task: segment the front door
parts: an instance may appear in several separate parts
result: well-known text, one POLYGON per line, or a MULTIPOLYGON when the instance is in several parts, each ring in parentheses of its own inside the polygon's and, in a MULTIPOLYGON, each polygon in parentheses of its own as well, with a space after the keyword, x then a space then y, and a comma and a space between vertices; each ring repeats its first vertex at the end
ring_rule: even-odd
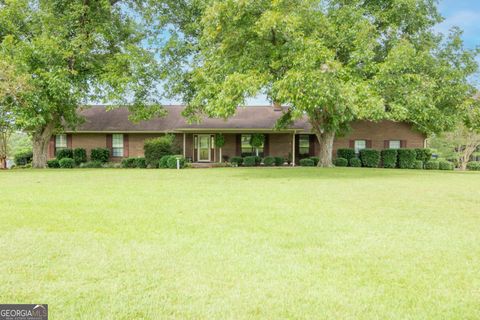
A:
POLYGON ((204 161, 208 162, 211 160, 210 157, 210 135, 198 135, 198 161, 204 161))

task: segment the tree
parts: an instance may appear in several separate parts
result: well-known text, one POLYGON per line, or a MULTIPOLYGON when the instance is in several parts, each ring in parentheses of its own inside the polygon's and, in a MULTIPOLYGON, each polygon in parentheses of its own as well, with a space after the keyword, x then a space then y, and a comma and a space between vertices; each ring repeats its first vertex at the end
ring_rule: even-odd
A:
POLYGON ((225 138, 223 134, 221 133, 215 135, 215 146, 219 148, 219 162, 221 162, 223 161, 222 156, 222 148, 225 144, 225 138))
POLYGON ((48 143, 53 133, 66 127, 74 128, 82 120, 77 113, 79 106, 90 101, 107 102, 116 105, 128 105, 133 114, 132 119, 144 119, 156 114, 161 114, 161 109, 152 94, 158 79, 158 65, 154 56, 155 52, 144 46, 149 44, 153 49, 161 35, 153 32, 156 1, 114 0, 107 1, 31 0, 0 0, 0 58, 15 68, 15 74, 25 76, 28 80, 29 89, 21 91, 21 102, 13 100, 9 107, 17 127, 31 134, 33 142, 33 167, 41 168, 46 166, 48 143))
POLYGON ((250 141, 250 145, 254 148, 255 148, 256 155, 258 158, 259 154, 259 148, 264 144, 265 136, 262 134, 252 134, 251 137, 250 141))
POLYGON ((453 127, 457 116, 464 111, 466 99, 474 94, 474 87, 467 82, 468 76, 476 72, 475 52, 464 50, 459 30, 453 30, 449 39, 433 34, 432 27, 442 20, 433 0, 398 1, 336 0, 277 0, 238 1, 230 0, 181 1, 165 1, 163 14, 165 26, 172 35, 163 52, 163 63, 168 72, 165 90, 168 96, 180 98, 187 106, 185 115, 193 119, 202 114, 215 117, 228 117, 234 114, 238 105, 244 104, 247 98, 264 93, 275 105, 284 104, 290 107, 278 123, 278 127, 286 126, 294 120, 306 115, 319 142, 319 166, 330 166, 332 162, 332 146, 335 135, 347 131, 351 122, 358 119, 375 120, 386 119, 411 122, 419 130, 426 133, 439 132, 453 127))

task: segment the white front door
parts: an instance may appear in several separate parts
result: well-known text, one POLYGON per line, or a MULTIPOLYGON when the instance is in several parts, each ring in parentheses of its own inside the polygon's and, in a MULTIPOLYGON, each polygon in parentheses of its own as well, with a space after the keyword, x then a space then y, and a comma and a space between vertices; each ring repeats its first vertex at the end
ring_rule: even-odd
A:
POLYGON ((211 156, 210 147, 210 135, 198 135, 198 161, 202 161, 207 162, 211 161, 211 159, 210 154, 211 156))

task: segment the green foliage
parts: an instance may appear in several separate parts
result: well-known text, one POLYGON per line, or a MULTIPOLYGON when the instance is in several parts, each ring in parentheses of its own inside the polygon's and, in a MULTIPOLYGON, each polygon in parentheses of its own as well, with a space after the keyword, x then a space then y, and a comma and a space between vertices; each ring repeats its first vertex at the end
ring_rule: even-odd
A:
POLYGON ((80 168, 102 168, 103 162, 99 161, 90 161, 88 162, 82 163, 80 166, 80 168))
POLYGON ((309 157, 314 163, 314 164, 316 167, 320 159, 318 158, 320 157, 309 157))
POLYGON ((370 149, 364 149, 360 150, 360 158, 362 162, 362 165, 365 167, 375 168, 379 166, 380 160, 380 153, 378 150, 370 149))
POLYGON ((278 166, 283 166, 285 162, 285 158, 283 157, 275 157, 275 165, 278 166))
POLYGON ((428 148, 417 148, 415 149, 416 155, 416 160, 419 160, 425 163, 431 159, 432 154, 432 150, 428 148))
POLYGON ((233 165, 241 166, 243 162, 243 158, 241 157, 235 156, 230 159, 230 163, 235 164, 233 165))
POLYGON ((83 163, 87 162, 87 154, 85 149, 83 148, 75 148, 73 151, 73 159, 74 159, 77 166, 83 163))
POLYGON ((268 156, 263 159, 263 162, 266 167, 267 166, 274 166, 276 165, 275 161, 275 157, 271 156, 268 156))
POLYGON ((416 157, 416 153, 414 149, 397 149, 398 159, 398 167, 402 169, 413 169, 415 166, 416 157))
POLYGON ((51 159, 53 160, 48 160, 47 163, 48 168, 58 168, 60 167, 59 160, 57 159, 51 159))
POLYGON ((472 161, 468 163, 467 164, 466 168, 469 170, 476 171, 480 171, 480 162, 478 161, 472 161))
POLYGON ((344 158, 338 157, 337 157, 334 162, 334 165, 338 167, 347 167, 348 165, 348 160, 344 158))
POLYGON ((176 169, 177 167, 177 161, 178 159, 179 163, 180 168, 184 168, 186 163, 185 158, 184 158, 181 156, 170 156, 167 161, 167 164, 168 168, 172 169, 176 169))
MULTIPOLYGON (((160 168, 168 168, 168 161, 171 157, 175 157, 172 155, 165 155, 161 157, 158 163, 158 166, 160 168)), ((153 167, 157 167, 157 166, 155 166, 153 167)))
POLYGON ((66 149, 61 149, 56 152, 56 157, 59 161, 60 160, 64 158, 73 158, 73 150, 68 148, 64 148, 66 149))
POLYGON ((9 155, 14 155, 18 153, 27 152, 31 152, 32 150, 32 142, 30 137, 26 134, 22 132, 14 132, 10 137, 8 141, 8 149, 9 155))
POLYGON ((256 166, 258 161, 256 156, 248 156, 243 158, 243 165, 247 167, 256 166))
POLYGON ((123 158, 121 162, 121 166, 124 168, 135 168, 137 167, 137 163, 136 158, 123 158))
POLYGON ((218 148, 222 148, 225 144, 225 138, 223 134, 221 133, 215 135, 215 146, 218 148))
POLYGON ((304 158, 306 159, 301 159, 299 162, 300 166, 312 167, 315 166, 313 160, 308 158, 304 158))
POLYGON ((397 166, 397 149, 385 149, 381 151, 381 155, 382 163, 384 168, 396 168, 397 166))
POLYGON ((342 148, 337 150, 337 157, 342 158, 344 158, 348 160, 348 161, 351 159, 356 157, 355 150, 351 148, 342 148))
POLYGON ((144 148, 144 152, 146 161, 149 166, 156 166, 162 157, 166 155, 170 155, 178 153, 178 147, 174 143, 175 135, 168 134, 161 137, 150 139, 145 141, 144 148))
POLYGON ((415 160, 414 169, 423 169, 424 167, 424 162, 421 160, 415 160))
POLYGON ((361 167, 362 165, 362 163, 360 159, 358 158, 351 158, 349 161, 349 166, 352 167, 361 167))
POLYGON ((430 160, 425 163, 425 169, 428 170, 438 170, 439 168, 439 161, 435 160, 430 160))
POLYGON ((445 160, 441 160, 443 161, 439 161, 439 169, 442 170, 454 170, 454 166, 453 163, 450 162, 445 160))
POLYGON ((59 160, 59 164, 60 168, 73 168, 75 167, 75 163, 74 159, 70 158, 63 158, 59 160))
POLYGON ((138 168, 147 168, 147 166, 146 159, 143 157, 137 157, 139 158, 135 158, 135 166, 138 168))
POLYGON ((33 154, 31 151, 24 151, 26 152, 22 152, 15 154, 14 159, 14 161, 15 165, 20 166, 25 165, 32 162, 33 154))
POLYGON ((265 138, 266 137, 262 134, 254 133, 255 134, 251 134, 251 138, 250 143, 252 147, 257 148, 261 147, 263 145, 265 138))
POLYGON ((91 161, 98 161, 102 163, 107 163, 109 160, 110 154, 110 150, 106 148, 95 148, 91 150, 91 155, 90 157, 91 161))

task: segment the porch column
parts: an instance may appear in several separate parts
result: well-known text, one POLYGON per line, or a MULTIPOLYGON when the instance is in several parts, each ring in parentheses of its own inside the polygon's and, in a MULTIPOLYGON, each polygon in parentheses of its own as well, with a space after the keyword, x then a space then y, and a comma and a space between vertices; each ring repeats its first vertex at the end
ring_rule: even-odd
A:
POLYGON ((296 148, 295 143, 295 132, 294 130, 292 137, 292 167, 296 166, 295 165, 295 146, 296 148))
POLYGON ((186 133, 183 133, 183 156, 185 159, 186 155, 186 133))

